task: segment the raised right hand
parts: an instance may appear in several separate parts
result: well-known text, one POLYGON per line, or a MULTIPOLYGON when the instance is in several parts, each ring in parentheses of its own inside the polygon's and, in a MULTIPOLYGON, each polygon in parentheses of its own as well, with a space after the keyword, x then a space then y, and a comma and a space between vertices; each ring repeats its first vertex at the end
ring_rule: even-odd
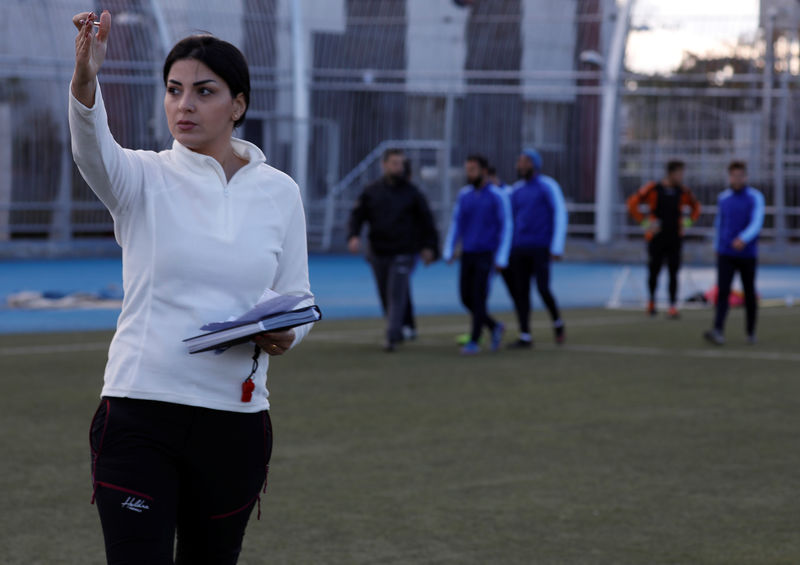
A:
POLYGON ((100 25, 98 30, 95 34, 93 22, 96 15, 92 12, 84 12, 77 14, 73 17, 73 23, 79 31, 76 40, 76 60, 72 83, 73 95, 85 105, 89 107, 93 105, 95 79, 104 61, 107 49, 107 40, 109 35, 111 23, 111 16, 109 10, 104 10, 100 18, 100 25))

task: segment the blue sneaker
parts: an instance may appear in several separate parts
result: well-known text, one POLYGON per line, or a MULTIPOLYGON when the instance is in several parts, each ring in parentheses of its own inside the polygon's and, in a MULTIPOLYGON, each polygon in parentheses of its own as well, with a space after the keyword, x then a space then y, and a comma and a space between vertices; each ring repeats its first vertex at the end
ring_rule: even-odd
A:
POLYGON ((480 346, 474 342, 470 341, 463 346, 462 346, 460 350, 460 354, 466 356, 479 354, 480 350, 480 346))
POLYGON ((496 352, 500 347, 505 330, 504 324, 498 322, 492 332, 491 337, 491 351, 496 352))

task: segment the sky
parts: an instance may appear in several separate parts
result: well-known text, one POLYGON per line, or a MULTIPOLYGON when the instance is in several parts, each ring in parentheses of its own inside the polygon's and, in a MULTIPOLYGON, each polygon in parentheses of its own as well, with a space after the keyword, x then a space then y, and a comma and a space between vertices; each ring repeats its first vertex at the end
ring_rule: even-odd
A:
POLYGON ((634 28, 645 26, 650 28, 639 32, 635 29, 630 33, 626 55, 627 67, 636 72, 650 72, 668 73, 678 67, 685 51, 701 54, 726 52, 728 47, 735 44, 740 37, 755 37, 759 22, 759 0, 636 0, 632 21, 634 28))

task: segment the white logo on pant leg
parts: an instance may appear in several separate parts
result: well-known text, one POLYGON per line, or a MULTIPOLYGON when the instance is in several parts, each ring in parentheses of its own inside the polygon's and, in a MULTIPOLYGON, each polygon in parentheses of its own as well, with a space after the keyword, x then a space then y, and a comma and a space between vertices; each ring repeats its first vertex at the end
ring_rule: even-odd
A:
POLYGON ((144 510, 149 510, 149 506, 144 499, 129 496, 122 504, 121 506, 133 511, 137 512, 141 512, 144 510))

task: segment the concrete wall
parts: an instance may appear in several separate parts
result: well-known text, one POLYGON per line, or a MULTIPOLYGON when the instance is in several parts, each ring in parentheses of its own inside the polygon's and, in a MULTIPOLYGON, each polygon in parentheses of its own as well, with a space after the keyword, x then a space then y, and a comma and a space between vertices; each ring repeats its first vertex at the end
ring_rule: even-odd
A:
MULTIPOLYGON (((521 33, 523 41, 522 70, 527 72, 556 71, 567 72, 575 70, 575 47, 577 40, 576 16, 577 12, 577 0, 560 0, 556 2, 549 0, 522 0, 522 26, 521 33)), ((575 94, 571 90, 576 86, 574 78, 555 78, 533 77, 523 80, 524 98, 529 101, 558 102, 571 102, 575 100, 575 94)))
POLYGON ((469 10, 456 6, 453 2, 422 0, 407 0, 407 69, 409 73, 407 88, 408 92, 443 93, 461 94, 464 90, 463 71, 465 66, 467 45, 466 36, 466 25, 469 14, 469 10))

